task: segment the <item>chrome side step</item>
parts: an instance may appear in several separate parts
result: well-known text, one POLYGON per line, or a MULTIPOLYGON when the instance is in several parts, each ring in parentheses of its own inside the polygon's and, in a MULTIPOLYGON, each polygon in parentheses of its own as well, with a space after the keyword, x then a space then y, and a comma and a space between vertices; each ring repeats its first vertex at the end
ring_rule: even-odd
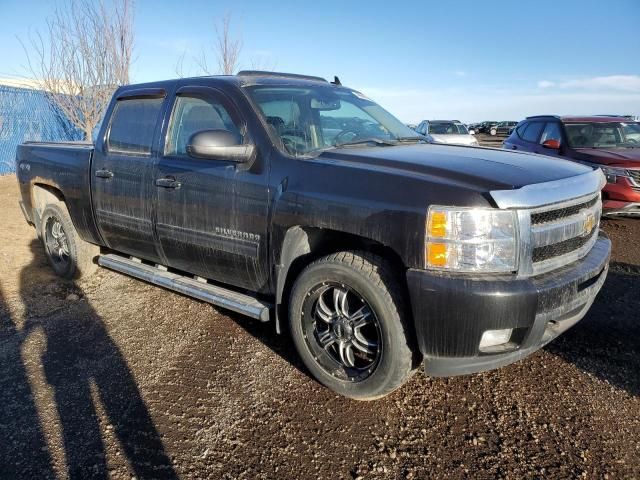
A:
POLYGON ((191 278, 166 271, 161 265, 153 266, 145 264, 130 258, 114 254, 107 254, 98 256, 98 264, 102 266, 154 284, 212 304, 265 322, 269 321, 271 305, 250 296, 204 282, 200 279, 191 278))

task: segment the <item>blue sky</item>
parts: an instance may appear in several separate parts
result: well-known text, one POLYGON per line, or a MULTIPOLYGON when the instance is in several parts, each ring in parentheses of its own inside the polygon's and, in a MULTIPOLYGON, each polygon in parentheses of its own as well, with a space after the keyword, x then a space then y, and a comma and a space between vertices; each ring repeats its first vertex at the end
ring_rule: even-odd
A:
MULTIPOLYGON (((184 53, 184 74, 201 74, 194 59, 207 51, 210 65, 214 65, 215 22, 227 12, 232 13, 232 30, 243 39, 241 67, 250 68, 255 62, 278 70, 331 77, 338 75, 344 84, 365 92, 407 123, 427 118, 454 118, 466 121, 520 119, 527 115, 545 113, 575 114, 612 113, 640 115, 640 0, 499 1, 411 2, 325 0, 321 2, 209 1, 137 0, 136 5, 136 44, 132 83, 176 77, 176 63, 184 53)), ((26 75, 24 54, 17 38, 27 39, 30 31, 42 30, 54 2, 42 0, 0 0, 0 77, 26 75)))

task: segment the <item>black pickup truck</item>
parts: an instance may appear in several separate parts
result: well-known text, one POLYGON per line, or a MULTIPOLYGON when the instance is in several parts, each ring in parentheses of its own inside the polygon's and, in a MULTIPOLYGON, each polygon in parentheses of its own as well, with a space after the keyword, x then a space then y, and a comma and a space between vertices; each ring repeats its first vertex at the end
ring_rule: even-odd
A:
POLYGON ((421 364, 429 375, 448 376, 482 371, 513 363, 543 346, 584 317, 606 277, 611 243, 600 231, 602 171, 543 156, 492 149, 430 144, 360 92, 314 77, 264 72, 242 72, 237 75, 183 79, 120 87, 115 93, 95 144, 26 143, 17 149, 17 169, 25 218, 36 227, 54 271, 66 279, 91 272, 97 264, 276 325, 277 331, 288 330, 305 365, 320 382, 339 393, 357 399, 378 399, 402 385, 421 364))

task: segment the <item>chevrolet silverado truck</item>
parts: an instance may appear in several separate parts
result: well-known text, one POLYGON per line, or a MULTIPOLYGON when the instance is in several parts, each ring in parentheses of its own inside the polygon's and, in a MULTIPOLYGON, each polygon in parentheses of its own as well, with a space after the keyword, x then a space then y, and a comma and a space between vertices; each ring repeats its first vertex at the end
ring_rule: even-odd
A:
POLYGON ((66 280, 90 273, 99 265, 274 325, 277 332, 288 331, 304 364, 319 382, 342 395, 363 401, 382 397, 400 386, 422 365, 427 374, 437 376, 461 375, 497 368, 526 357, 578 322, 586 313, 606 278, 611 243, 599 230, 603 173, 575 163, 506 150, 431 144, 361 93, 318 77, 251 71, 232 76, 191 78, 120 87, 113 96, 95 144, 25 143, 17 149, 17 170, 23 215, 36 229, 53 270, 66 280))

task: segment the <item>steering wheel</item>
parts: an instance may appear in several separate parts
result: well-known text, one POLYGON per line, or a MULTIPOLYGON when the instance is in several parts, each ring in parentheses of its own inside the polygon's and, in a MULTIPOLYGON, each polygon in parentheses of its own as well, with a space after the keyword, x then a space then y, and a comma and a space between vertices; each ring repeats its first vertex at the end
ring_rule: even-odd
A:
POLYGON ((339 141, 342 137, 347 135, 348 134, 353 134, 354 136, 351 140, 359 135, 359 133, 353 130, 347 129, 341 131, 335 136, 333 140, 333 144, 336 145, 342 143, 342 141, 339 141))

